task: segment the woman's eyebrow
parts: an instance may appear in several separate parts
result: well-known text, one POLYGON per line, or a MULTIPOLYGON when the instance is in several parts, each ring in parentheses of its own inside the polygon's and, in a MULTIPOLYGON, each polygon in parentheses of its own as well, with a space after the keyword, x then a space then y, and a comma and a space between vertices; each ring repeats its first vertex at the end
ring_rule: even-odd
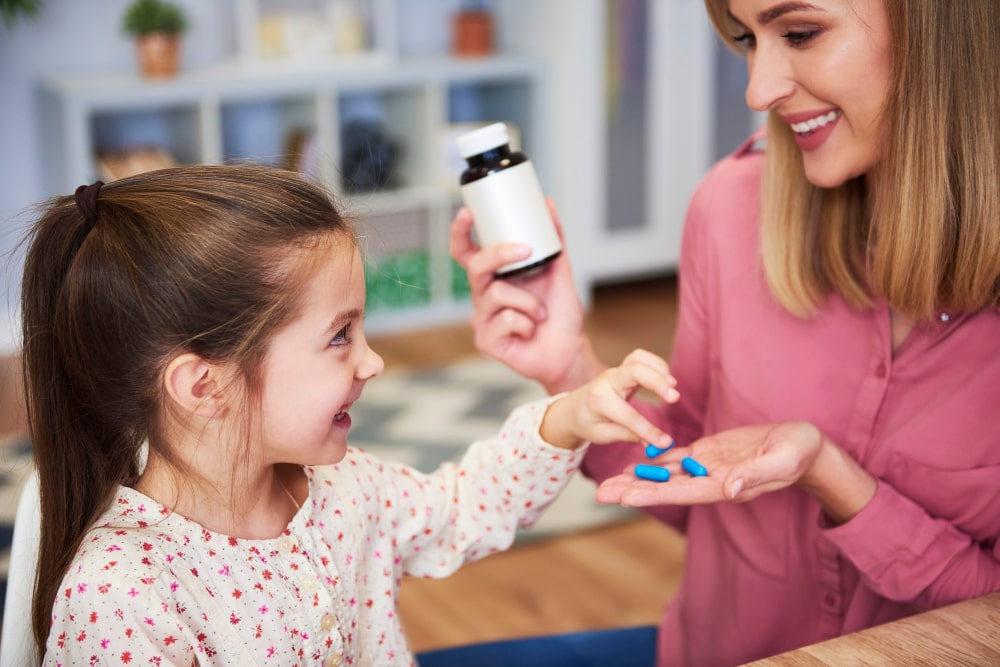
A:
POLYGON ((806 2, 788 1, 790 2, 784 2, 764 10, 757 14, 757 20, 759 24, 765 25, 788 13, 796 11, 803 11, 816 10, 817 7, 806 2))

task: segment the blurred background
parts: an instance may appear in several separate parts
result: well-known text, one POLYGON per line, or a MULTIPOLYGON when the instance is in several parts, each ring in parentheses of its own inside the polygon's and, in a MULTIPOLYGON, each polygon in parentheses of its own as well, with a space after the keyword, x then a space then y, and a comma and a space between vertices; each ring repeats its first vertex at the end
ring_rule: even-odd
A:
POLYGON ((183 17, 176 40, 177 70, 140 70, 139 31, 158 27, 148 0, 0 0, 0 113, 0 252, 4 258, 0 286, 0 355, 16 354, 21 251, 17 246, 31 218, 31 205, 55 194, 68 194, 81 184, 174 163, 263 162, 301 170, 332 188, 361 222, 368 241, 370 329, 377 335, 464 321, 468 313, 463 277, 447 256, 447 225, 459 203, 457 184, 463 165, 454 146, 454 136, 476 125, 500 120, 512 125, 520 148, 535 162, 544 188, 559 208, 585 303, 595 286, 674 270, 684 209, 692 189, 711 162, 738 146, 756 122, 743 103, 744 63, 723 48, 709 26, 701 0, 227 0, 167 2, 183 17))

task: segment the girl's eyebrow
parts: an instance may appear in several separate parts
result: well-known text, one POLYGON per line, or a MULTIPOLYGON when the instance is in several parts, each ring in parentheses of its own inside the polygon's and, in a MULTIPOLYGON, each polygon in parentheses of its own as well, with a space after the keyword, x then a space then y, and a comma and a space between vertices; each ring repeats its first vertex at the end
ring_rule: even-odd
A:
POLYGON ((330 335, 339 332, 347 322, 357 319, 362 316, 362 311, 359 309, 351 309, 335 316, 331 321, 329 325, 324 331, 322 335, 330 335))

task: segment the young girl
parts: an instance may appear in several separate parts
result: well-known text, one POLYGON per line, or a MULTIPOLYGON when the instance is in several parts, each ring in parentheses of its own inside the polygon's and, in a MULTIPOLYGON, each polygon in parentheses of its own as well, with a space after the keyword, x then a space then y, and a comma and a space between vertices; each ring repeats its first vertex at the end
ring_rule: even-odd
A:
POLYGON ((498 436, 474 444, 461 461, 427 475, 347 447, 351 406, 384 364, 366 343, 363 327, 365 297, 362 261, 351 230, 326 194, 294 174, 252 167, 183 167, 85 187, 50 202, 32 232, 22 291, 28 409, 41 490, 42 534, 32 621, 36 643, 47 664, 327 664, 384 665, 413 663, 395 608, 402 575, 445 577, 463 564, 510 546, 517 528, 533 521, 576 471, 587 441, 638 439, 667 445, 671 439, 630 408, 626 400, 642 385, 668 401, 677 398, 665 361, 640 351, 580 390, 515 409, 498 436))

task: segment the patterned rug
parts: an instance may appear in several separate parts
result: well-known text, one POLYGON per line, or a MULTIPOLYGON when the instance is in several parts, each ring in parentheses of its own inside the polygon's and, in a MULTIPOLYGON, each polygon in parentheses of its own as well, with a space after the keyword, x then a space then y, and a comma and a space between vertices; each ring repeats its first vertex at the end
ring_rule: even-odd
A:
MULTIPOLYGON (((384 460, 404 463, 425 472, 433 471, 441 462, 458 459, 472 441, 497 432, 508 413, 519 404, 545 396, 537 384, 524 379, 497 362, 482 358, 470 358, 439 369, 413 371, 393 368, 368 384, 361 398, 352 409, 352 428, 349 438, 350 445, 372 452, 384 460)), ((578 475, 535 525, 521 531, 518 540, 523 541, 591 527, 633 516, 633 511, 611 506, 599 506, 593 501, 594 484, 578 475)), ((4 599, 14 518, 21 487, 30 470, 31 455, 29 442, 14 442, 0 448, 0 599, 4 599)))

